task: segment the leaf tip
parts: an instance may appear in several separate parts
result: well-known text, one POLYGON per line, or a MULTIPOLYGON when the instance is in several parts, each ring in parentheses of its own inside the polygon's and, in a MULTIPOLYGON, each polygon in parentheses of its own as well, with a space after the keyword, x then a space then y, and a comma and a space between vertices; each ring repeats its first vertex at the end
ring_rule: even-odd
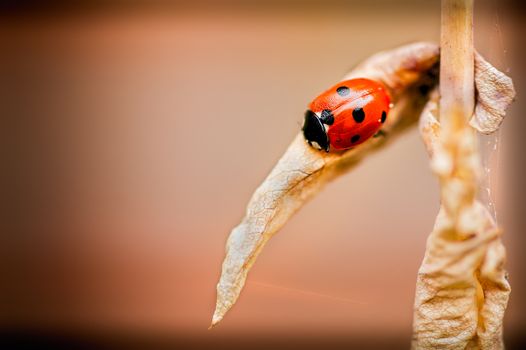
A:
POLYGON ((212 329, 213 328, 222 320, 223 316, 219 315, 218 311, 216 310, 214 313, 210 326, 209 325, 208 330, 212 329))

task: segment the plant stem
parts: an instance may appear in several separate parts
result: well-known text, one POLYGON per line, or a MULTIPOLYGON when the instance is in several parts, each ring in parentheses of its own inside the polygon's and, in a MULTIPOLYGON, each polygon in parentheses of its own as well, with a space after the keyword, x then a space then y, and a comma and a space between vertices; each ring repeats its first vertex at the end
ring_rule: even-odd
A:
POLYGON ((477 185, 481 168, 480 158, 478 154, 478 144, 474 129, 470 127, 469 123, 474 111, 475 96, 474 77, 473 18, 473 8, 474 0, 442 0, 441 33, 440 88, 440 121, 442 128, 441 143, 446 155, 443 159, 448 159, 449 166, 436 171, 441 179, 441 196, 443 205, 451 220, 452 228, 458 238, 463 239, 470 229, 462 228, 461 221, 459 216, 463 209, 472 205, 477 193, 477 185))
POLYGON ((473 37, 473 8, 474 0, 442 0, 441 13, 441 51, 440 74, 440 120, 445 132, 453 131, 454 129, 466 127, 474 109, 474 60, 473 37))

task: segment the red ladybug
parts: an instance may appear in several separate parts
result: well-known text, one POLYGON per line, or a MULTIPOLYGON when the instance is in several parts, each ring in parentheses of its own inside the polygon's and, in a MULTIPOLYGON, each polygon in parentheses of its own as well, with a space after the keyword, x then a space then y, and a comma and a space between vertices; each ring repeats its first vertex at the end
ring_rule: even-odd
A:
POLYGON ((343 81, 332 87, 317 97, 309 104, 309 108, 306 112, 303 130, 304 137, 311 146, 329 151, 331 147, 337 150, 343 150, 351 148, 365 141, 378 132, 385 121, 390 108, 390 99, 384 86, 380 83, 369 79, 360 78, 343 81))

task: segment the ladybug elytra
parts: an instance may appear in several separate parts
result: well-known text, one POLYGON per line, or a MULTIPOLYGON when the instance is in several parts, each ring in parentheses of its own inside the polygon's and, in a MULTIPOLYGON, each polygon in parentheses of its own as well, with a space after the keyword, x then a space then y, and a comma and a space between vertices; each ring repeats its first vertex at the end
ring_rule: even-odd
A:
POLYGON ((306 112, 303 128, 303 133, 306 140, 310 145, 328 152, 332 147, 336 150, 345 150, 362 143, 378 132, 385 121, 389 112, 390 104, 390 99, 384 86, 378 82, 363 78, 357 78, 340 82, 317 97, 310 103, 306 112))

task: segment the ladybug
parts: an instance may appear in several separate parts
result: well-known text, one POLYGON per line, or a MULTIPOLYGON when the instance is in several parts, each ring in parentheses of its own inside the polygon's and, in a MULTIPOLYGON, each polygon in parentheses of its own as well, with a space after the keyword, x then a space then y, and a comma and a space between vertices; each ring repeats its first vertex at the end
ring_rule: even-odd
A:
POLYGON ((386 120, 390 105, 390 98, 383 84, 369 79, 359 78, 340 82, 317 97, 309 104, 302 130, 306 141, 311 146, 327 152, 332 148, 336 150, 345 150, 362 143, 379 132, 382 125, 386 120))

